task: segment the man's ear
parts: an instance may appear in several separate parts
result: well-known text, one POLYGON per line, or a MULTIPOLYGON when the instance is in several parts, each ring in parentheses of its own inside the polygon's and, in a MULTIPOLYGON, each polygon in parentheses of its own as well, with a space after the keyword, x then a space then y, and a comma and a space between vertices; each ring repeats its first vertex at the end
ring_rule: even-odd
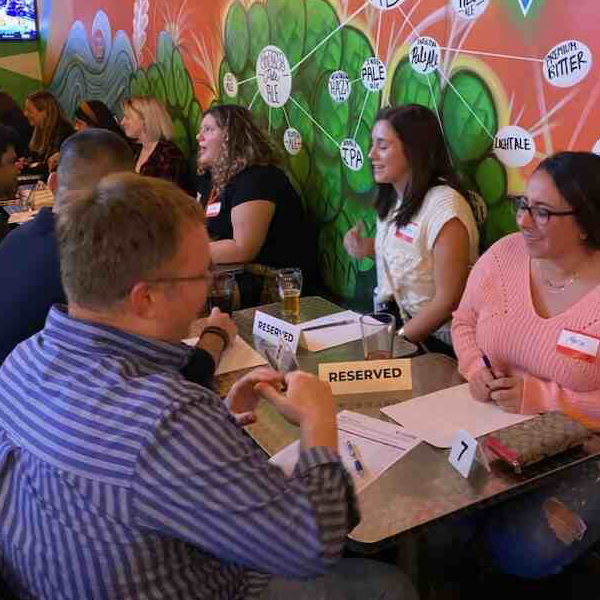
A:
POLYGON ((153 318, 157 311, 158 289, 147 282, 142 281, 135 284, 129 292, 128 298, 131 309, 136 316, 143 319, 153 318))

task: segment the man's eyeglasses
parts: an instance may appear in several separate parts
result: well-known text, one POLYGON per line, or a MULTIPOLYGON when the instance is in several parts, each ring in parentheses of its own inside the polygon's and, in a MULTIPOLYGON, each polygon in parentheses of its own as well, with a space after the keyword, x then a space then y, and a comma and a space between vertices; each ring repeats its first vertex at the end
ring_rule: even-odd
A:
POLYGON ((200 281, 205 280, 211 282, 214 278, 214 265, 210 265, 207 272, 201 274, 186 276, 166 277, 162 277, 153 279, 149 279, 145 280, 149 283, 172 283, 192 281, 200 281))
POLYGON ((525 211, 529 212, 532 219, 538 226, 546 226, 553 215, 558 217, 572 215, 576 213, 576 210, 566 211, 552 211, 544 207, 532 206, 528 204, 524 196, 514 196, 510 198, 511 207, 516 216, 522 216, 525 211))

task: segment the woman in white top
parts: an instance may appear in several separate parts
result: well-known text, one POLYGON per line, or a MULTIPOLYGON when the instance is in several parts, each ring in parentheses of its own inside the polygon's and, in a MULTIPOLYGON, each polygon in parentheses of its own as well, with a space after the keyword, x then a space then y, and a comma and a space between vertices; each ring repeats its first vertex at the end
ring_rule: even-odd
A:
POLYGON ((461 299, 470 267, 477 259, 479 242, 477 225, 467 197, 451 165, 440 125, 435 113, 423 106, 412 104, 399 107, 386 108, 379 112, 372 133, 372 147, 369 155, 378 189, 374 207, 378 214, 376 238, 361 238, 362 223, 348 231, 344 239, 344 245, 349 254, 358 259, 374 255, 377 267, 377 303, 401 316, 403 324, 401 332, 409 341, 422 342, 431 350, 452 352, 450 333, 451 315, 461 299), (394 297, 401 303, 397 307, 394 297))

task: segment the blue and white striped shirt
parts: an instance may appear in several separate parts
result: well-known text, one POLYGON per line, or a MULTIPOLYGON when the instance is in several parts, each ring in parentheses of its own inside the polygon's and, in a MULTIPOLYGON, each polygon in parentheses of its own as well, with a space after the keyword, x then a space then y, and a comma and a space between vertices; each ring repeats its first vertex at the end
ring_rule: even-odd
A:
POLYGON ((348 530, 357 523, 353 487, 336 454, 322 447, 303 452, 293 477, 289 479, 262 454, 237 425, 221 400, 212 392, 183 378, 179 371, 191 352, 186 346, 144 338, 69 317, 61 306, 51 308, 44 330, 17 346, 0 369, 0 547, 3 575, 22 596, 49 600, 168 599, 239 599, 255 596, 272 574, 303 578, 314 577, 338 561, 348 530))

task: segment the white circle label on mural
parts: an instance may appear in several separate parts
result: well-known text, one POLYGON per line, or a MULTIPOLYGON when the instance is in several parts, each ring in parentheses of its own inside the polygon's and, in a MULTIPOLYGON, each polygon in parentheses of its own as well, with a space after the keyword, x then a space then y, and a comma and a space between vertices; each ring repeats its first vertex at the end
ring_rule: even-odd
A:
POLYGON ((290 127, 284 132, 284 136, 283 140, 286 151, 291 155, 297 155, 302 148, 302 138, 300 133, 297 129, 290 127))
POLYGON ((475 19, 482 15, 487 8, 490 0, 452 0, 452 5, 456 13, 461 17, 471 20, 475 19))
POLYGON ((412 67, 417 73, 423 74, 427 74, 431 73, 437 69, 440 63, 441 52, 438 42, 433 38, 426 36, 420 37, 412 44, 409 55, 409 59, 412 67))
POLYGON ((494 152, 501 162, 508 167, 522 167, 531 162, 535 155, 536 149, 534 140, 531 134, 524 129, 518 126, 505 126, 498 131, 494 140, 494 152))
POLYGON ((592 149, 592 152, 598 155, 600 155, 600 139, 598 139, 594 145, 592 149))
POLYGON ((228 97, 233 97, 237 96, 238 90, 238 82, 236 77, 232 72, 228 72, 224 75, 223 82, 224 89, 228 97))
POLYGON ((377 57, 369 57, 363 64, 361 71, 361 75, 363 83, 366 89, 373 92, 381 90, 384 87, 386 79, 386 65, 377 57))
POLYGON ((256 73, 259 91, 263 99, 268 106, 275 108, 280 108, 285 105, 290 96, 292 85, 292 76, 288 60, 286 56, 282 50, 275 46, 270 45, 263 48, 258 55, 256 66, 256 73))
POLYGON ((338 103, 341 103, 346 101, 350 95, 351 91, 351 83, 348 75, 345 71, 339 70, 332 73, 328 82, 328 87, 329 93, 333 100, 338 103))
POLYGON ((549 51, 544 60, 543 67, 544 76, 547 82, 554 86, 564 88, 575 85, 582 81, 588 74, 592 66, 592 54, 588 47, 580 41, 572 40, 567 40, 558 44, 549 51))
POLYGON ((402 4, 405 0, 369 0, 370 4, 375 7, 382 10, 390 10, 396 8, 402 4))
POLYGON ((350 169, 354 171, 358 171, 364 166, 364 159, 362 151, 359 145, 351 138, 343 139, 340 149, 342 159, 345 165, 350 169))

